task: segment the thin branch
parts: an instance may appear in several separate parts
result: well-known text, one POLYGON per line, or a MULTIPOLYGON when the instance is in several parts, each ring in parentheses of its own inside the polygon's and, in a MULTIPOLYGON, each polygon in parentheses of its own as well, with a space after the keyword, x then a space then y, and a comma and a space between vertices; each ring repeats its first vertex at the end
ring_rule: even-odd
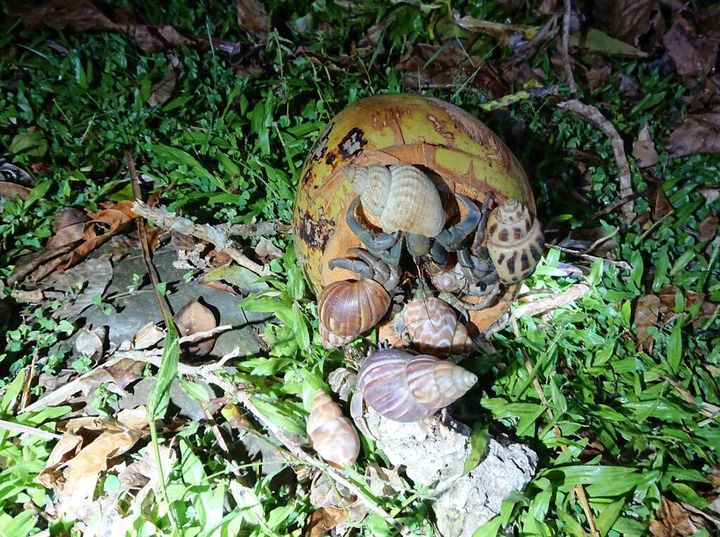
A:
POLYGON ((564 0, 565 11, 563 17, 562 48, 562 59, 567 81, 569 86, 570 93, 573 98, 577 98, 578 91, 572 68, 572 59, 569 53, 569 45, 570 27, 572 11, 572 7, 571 0, 564 0))
POLYGON ((42 430, 37 428, 24 425, 0 419, 0 429, 32 435, 39 437, 45 440, 57 440, 61 438, 61 435, 42 430))
POLYGON ((264 236, 281 235, 290 233, 292 228, 288 222, 280 220, 274 221, 267 221, 250 224, 237 224, 229 226, 227 231, 228 235, 255 236, 264 236))
POLYGON ((191 236, 210 243, 216 248, 225 252, 239 265, 259 275, 269 275, 273 272, 266 266, 261 265, 253 261, 240 251, 235 242, 229 237, 229 233, 217 227, 205 224, 196 224, 189 219, 172 213, 161 207, 151 207, 138 199, 133 206, 133 212, 153 222, 161 228, 191 236))
POLYGON ((632 183, 630 169, 625 152, 623 140, 612 123, 606 119, 602 113, 594 106, 585 104, 576 99, 558 103, 558 108, 572 113, 586 120, 598 128, 610 139, 618 172, 619 195, 623 198, 627 198, 628 202, 622 205, 623 222, 629 224, 634 218, 634 209, 632 183))
POLYGON ((627 262, 623 261, 613 260, 602 257, 597 256, 580 251, 559 246, 555 245, 549 245, 549 248, 553 248, 566 253, 573 255, 589 261, 593 261, 600 260, 608 264, 617 266, 625 270, 631 270, 632 268, 627 262))

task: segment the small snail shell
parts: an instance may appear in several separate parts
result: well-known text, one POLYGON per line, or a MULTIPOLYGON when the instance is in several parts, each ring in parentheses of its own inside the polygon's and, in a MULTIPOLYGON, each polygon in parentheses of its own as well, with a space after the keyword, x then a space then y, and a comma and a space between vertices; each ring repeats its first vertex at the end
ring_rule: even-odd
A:
POLYGON ((464 325, 458 321, 456 314, 446 302, 436 297, 425 297, 408 302, 398 316, 395 324, 397 332, 409 339, 419 351, 426 353, 464 353, 472 344, 464 325))
POLYGON ((367 167, 345 167, 344 172, 353 185, 354 189, 360 194, 363 211, 378 223, 385 232, 400 231, 434 237, 443 229, 446 220, 438 190, 428 176, 416 167, 408 165, 381 166, 376 165, 367 167))
POLYGON ((426 264, 427 272, 434 287, 440 292, 453 293, 463 292, 467 286, 467 282, 465 277, 457 264, 453 266, 443 266, 432 262, 426 264))
POLYGON ((357 459, 360 448, 360 442, 357 432, 350 419, 343 416, 341 409, 325 392, 318 392, 314 397, 307 423, 306 429, 314 450, 325 460, 332 465, 338 467, 351 466, 357 459))
POLYGON ((350 341, 375 326, 390 308, 391 298, 386 289, 376 281, 369 279, 335 281, 324 288, 318 299, 321 334, 323 338, 323 345, 327 348, 339 346, 350 341))
POLYGON ((509 199, 492 211, 487 221, 487 248, 501 281, 507 284, 517 282, 529 276, 534 270, 543 253, 544 239, 539 221, 530 214, 528 208, 516 199, 509 199))
POLYGON ((417 421, 454 402, 467 392, 478 381, 475 375, 449 361, 444 361, 429 355, 414 356, 406 352, 393 349, 385 349, 377 352, 366 359, 359 370, 356 391, 351 404, 352 413, 357 422, 358 417, 362 415, 362 404, 363 400, 383 417, 402 422, 417 421))

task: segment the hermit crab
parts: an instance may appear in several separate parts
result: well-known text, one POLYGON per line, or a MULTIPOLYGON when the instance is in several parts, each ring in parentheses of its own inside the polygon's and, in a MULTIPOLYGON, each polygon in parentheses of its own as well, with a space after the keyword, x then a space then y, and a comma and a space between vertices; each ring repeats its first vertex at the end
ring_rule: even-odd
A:
MULTIPOLYGON (((426 306, 411 311, 448 308, 469 322, 459 325, 457 315, 438 315, 454 325, 440 330, 462 339, 463 330, 486 333, 507 310, 521 280, 531 274, 543 250, 542 230, 536 216, 534 199, 522 167, 500 139, 475 117, 447 102, 417 95, 384 95, 361 100, 337 115, 316 141, 303 167, 293 215, 295 251, 311 287, 319 296, 320 328, 325 346, 337 346, 378 325, 394 333, 394 318, 404 311, 404 340, 410 340, 422 321, 415 321, 403 307, 422 289, 426 306), (361 288, 371 290, 374 303, 354 298, 361 288), (340 295, 348 297, 340 304, 340 295)), ((468 347, 451 339, 440 353, 468 347)), ((396 344, 404 341, 397 332, 396 344)))

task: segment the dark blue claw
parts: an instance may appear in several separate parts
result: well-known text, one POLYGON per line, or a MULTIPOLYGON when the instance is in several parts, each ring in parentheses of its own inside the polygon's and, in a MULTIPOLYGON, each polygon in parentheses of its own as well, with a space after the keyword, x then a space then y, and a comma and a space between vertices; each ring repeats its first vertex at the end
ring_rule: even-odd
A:
POLYGON ((437 235, 436 240, 448 251, 457 251, 461 250, 463 243, 469 236, 475 232, 481 219, 481 213, 477 206, 468 198, 462 195, 455 195, 467 208, 468 212, 464 219, 454 226, 447 229, 443 230, 437 235))
POLYGON ((360 224, 355 217, 355 213, 357 208, 360 203, 360 198, 358 195, 352 202, 349 207, 346 214, 346 221, 349 227, 360 239, 371 253, 381 256, 381 252, 389 250, 394 247, 399 240, 400 236, 399 232, 375 234, 360 224))

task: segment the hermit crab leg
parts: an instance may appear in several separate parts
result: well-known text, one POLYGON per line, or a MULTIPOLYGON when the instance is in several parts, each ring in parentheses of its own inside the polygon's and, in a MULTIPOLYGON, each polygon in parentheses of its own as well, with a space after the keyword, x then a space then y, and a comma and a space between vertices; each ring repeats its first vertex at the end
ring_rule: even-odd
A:
POLYGON ((476 230, 481 219, 481 213, 477 206, 468 198, 462 195, 456 194, 456 196, 467 208, 468 212, 464 219, 457 224, 441 231, 435 239, 448 251, 457 251, 461 249, 464 241, 476 230))
POLYGON ((489 206, 494 197, 494 192, 489 192, 486 196, 480 209, 480 218, 471 248, 472 253, 477 253, 482 243, 489 214, 489 206))
POLYGON ((353 271, 365 278, 372 279, 384 286, 388 291, 392 291, 399 283, 400 277, 399 270, 397 265, 390 265, 375 256, 366 250, 359 248, 350 248, 347 253, 358 256, 361 259, 343 258, 337 258, 330 261, 327 265, 332 269, 337 268, 341 268, 353 271))
MULTIPOLYGON (((346 215, 346 221, 348 226, 360 239, 370 252, 381 258, 386 259, 384 252, 389 251, 394 254, 393 248, 398 244, 400 237, 400 232, 386 233, 382 233, 376 234, 366 228, 359 223, 355 216, 356 209, 360 203, 360 197, 356 196, 349 206, 346 215)), ((400 249, 397 250, 397 260, 399 263, 400 249)))

